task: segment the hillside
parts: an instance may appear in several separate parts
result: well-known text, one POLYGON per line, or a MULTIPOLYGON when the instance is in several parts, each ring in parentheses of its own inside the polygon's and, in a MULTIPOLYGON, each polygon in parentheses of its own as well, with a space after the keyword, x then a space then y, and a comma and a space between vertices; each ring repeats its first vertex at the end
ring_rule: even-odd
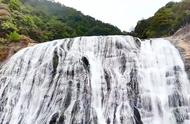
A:
POLYGON ((118 28, 114 26, 97 20, 89 16, 85 16, 80 12, 72 8, 70 8, 55 2, 46 0, 1 0, 0 3, 0 57, 0 61, 3 60, 10 54, 10 46, 13 46, 14 50, 11 51, 15 52, 21 48, 26 46, 29 43, 37 42, 37 43, 41 42, 50 41, 56 39, 60 39, 68 37, 84 36, 99 35, 116 35, 124 34, 118 28))
POLYGON ((118 34, 122 34, 122 33, 118 28, 113 26, 94 19, 93 17, 83 15, 81 12, 77 11, 76 10, 54 2, 45 0, 4 0, 1 2, 7 5, 7 9, 9 10, 11 17, 6 21, 4 21, 1 27, 3 27, 3 25, 7 25, 10 26, 5 28, 11 28, 11 32, 16 32, 19 34, 23 34, 39 42, 69 37, 96 35, 105 35, 118 34))
POLYGON ((141 38, 145 38, 162 37, 169 36, 173 34, 180 28, 190 23, 190 0, 183 0, 180 2, 170 2, 163 7, 158 10, 155 14, 155 15, 147 19, 142 20, 138 22, 136 26, 133 34, 141 38))

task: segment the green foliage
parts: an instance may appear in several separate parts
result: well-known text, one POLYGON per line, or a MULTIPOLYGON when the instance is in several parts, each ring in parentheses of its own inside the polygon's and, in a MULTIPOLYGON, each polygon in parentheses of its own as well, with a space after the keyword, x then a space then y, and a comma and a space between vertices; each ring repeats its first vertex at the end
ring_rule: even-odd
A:
POLYGON ((21 37, 20 34, 19 34, 15 31, 13 32, 11 32, 8 36, 7 34, 7 39, 12 42, 16 42, 20 41, 21 37))
POLYGON ((3 30, 14 31, 18 31, 18 29, 16 25, 10 21, 6 21, 1 24, 3 25, 1 25, 3 30))
POLYGON ((149 18, 148 19, 139 21, 136 26, 134 31, 135 35, 141 38, 160 37, 170 36, 171 35, 176 32, 179 28, 184 26, 190 23, 190 2, 189 0, 185 0, 183 1, 178 3, 174 2, 170 2, 156 12, 154 16, 149 18))
POLYGON ((2 0, 2 4, 3 3, 8 6, 8 8, 10 11, 11 18, 6 21, 1 22, 0 32, 1 30, 0 36, 5 35, 5 37, 7 36, 10 41, 18 41, 19 37, 18 33, 19 35, 20 34, 30 37, 30 38, 39 42, 43 42, 58 39, 69 37, 83 36, 90 35, 104 35, 119 34, 123 34, 118 28, 113 26, 94 19, 93 17, 83 15, 82 13, 73 9, 52 1, 46 0, 2 0))
MULTIPOLYGON (((33 32, 35 34, 40 32, 41 33, 37 36, 42 36, 43 33, 43 38, 41 37, 35 37, 35 40, 41 41, 48 40, 58 39, 62 38, 79 36, 94 35, 105 35, 118 34, 122 34, 122 33, 118 28, 108 24, 106 24, 100 21, 98 21, 93 18, 89 16, 84 16, 81 12, 77 11, 74 9, 66 7, 63 5, 51 1, 43 0, 23 0, 24 5, 26 6, 30 6, 31 9, 32 7, 32 16, 34 16, 38 17, 38 21, 34 21, 38 28, 36 30, 35 28, 35 33, 33 32), (38 24, 36 23, 41 22, 38 24)), ((30 36, 33 37, 35 36, 30 36)))
POLYGON ((27 15, 24 15, 21 21, 22 21, 23 25, 28 26, 26 27, 30 27, 34 29, 38 27, 36 25, 35 22, 34 17, 35 19, 35 17, 27 15))
POLYGON ((20 0, 10 0, 9 4, 9 8, 13 10, 20 10, 21 3, 20 0))

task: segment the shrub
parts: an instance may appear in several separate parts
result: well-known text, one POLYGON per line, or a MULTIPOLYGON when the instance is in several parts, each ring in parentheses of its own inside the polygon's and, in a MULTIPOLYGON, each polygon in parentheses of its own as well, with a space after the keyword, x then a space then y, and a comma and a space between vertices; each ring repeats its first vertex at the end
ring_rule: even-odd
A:
POLYGON ((16 42, 20 41, 21 37, 20 34, 19 34, 15 31, 13 32, 12 32, 8 35, 7 36, 8 40, 13 41, 11 42, 16 42))
POLYGON ((14 31, 18 31, 17 26, 13 23, 9 21, 6 21, 2 23, 2 29, 7 30, 14 31))
POLYGON ((9 4, 9 8, 13 10, 20 10, 21 2, 18 0, 10 0, 9 4))

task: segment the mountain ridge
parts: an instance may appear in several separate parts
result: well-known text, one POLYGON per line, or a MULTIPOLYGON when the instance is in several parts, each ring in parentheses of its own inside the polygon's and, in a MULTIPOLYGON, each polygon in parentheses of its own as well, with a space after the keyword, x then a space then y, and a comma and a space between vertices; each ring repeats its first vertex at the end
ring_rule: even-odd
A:
POLYGON ((1 0, 0 3, 0 61, 6 59, 10 55, 10 51, 17 51, 22 48, 28 46, 26 45, 34 42, 38 43, 42 42, 51 41, 57 39, 70 38, 80 36, 105 35, 116 35, 116 34, 120 35, 125 34, 118 28, 110 24, 97 20, 94 18, 83 14, 75 9, 74 9, 53 1, 41 0, 1 0), (15 48, 13 45, 10 44, 15 44, 15 48), (16 49, 17 50, 11 50, 16 49), (24 41, 24 46, 23 44, 24 41))
POLYGON ((147 19, 140 20, 137 24, 133 33, 133 35, 137 36, 137 37, 145 39, 148 38, 165 37, 173 35, 179 29, 189 24, 190 24, 190 0, 183 0, 180 2, 170 2, 166 4, 166 5, 162 7, 151 17, 147 19))

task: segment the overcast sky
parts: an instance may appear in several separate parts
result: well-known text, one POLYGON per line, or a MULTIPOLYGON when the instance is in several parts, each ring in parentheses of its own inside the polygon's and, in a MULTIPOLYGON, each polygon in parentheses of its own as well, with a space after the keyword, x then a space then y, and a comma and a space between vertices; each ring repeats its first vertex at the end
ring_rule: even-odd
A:
POLYGON ((138 20, 145 19, 149 17, 154 15, 154 14, 159 8, 163 6, 170 1, 182 1, 180 0, 55 0, 62 3, 67 6, 72 7, 80 11, 86 15, 89 15, 97 19, 107 23, 110 23, 118 27, 122 30, 129 31, 135 26, 138 20))

